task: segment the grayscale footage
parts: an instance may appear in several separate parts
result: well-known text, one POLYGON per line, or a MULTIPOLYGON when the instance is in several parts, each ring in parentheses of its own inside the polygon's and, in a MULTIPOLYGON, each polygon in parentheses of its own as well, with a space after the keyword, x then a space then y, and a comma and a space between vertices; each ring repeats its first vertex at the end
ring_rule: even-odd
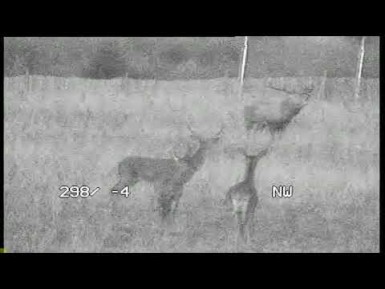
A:
POLYGON ((248 253, 305 252, 379 252, 379 36, 304 36, 278 37, 239 36, 231 37, 4 37, 4 248, 4 252, 91 252, 111 253, 163 252, 248 253))

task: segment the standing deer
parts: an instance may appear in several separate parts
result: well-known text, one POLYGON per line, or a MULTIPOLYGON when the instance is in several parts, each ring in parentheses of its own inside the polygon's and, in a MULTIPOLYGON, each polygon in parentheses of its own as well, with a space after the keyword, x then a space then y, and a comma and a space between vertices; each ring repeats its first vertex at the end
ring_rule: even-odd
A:
MULTIPOLYGON (((175 156, 170 159, 162 159, 134 156, 127 157, 118 164, 118 169, 120 180, 111 190, 121 190, 126 186, 132 187, 139 181, 145 181, 153 184, 155 192, 158 197, 158 207, 162 223, 173 223, 178 205, 183 192, 184 185, 191 180, 194 175, 204 164, 206 153, 212 145, 216 144, 220 138, 223 130, 223 125, 215 135, 209 138, 203 137, 197 134, 188 123, 187 127, 189 128, 191 138, 197 140, 199 144, 198 148, 192 156, 186 155, 181 158, 175 156)), ((116 203, 116 198, 112 197, 112 201, 116 203)))
POLYGON ((308 100, 314 88, 313 86, 305 88, 303 91, 299 92, 291 91, 284 89, 272 87, 270 86, 272 89, 285 92, 287 94, 285 98, 278 98, 265 99, 257 104, 245 106, 244 111, 244 119, 246 128, 249 132, 255 125, 257 131, 268 128, 273 137, 283 132, 292 120, 308 102, 308 100))
POLYGON ((246 159, 246 168, 244 180, 230 187, 226 194, 226 203, 232 205, 233 213, 236 219, 238 228, 237 243, 240 241, 247 242, 250 235, 250 230, 253 231, 254 225, 254 220, 253 220, 255 209, 258 203, 258 195, 254 183, 254 174, 258 161, 267 154, 270 144, 256 155, 248 155, 244 150, 243 153, 246 159))

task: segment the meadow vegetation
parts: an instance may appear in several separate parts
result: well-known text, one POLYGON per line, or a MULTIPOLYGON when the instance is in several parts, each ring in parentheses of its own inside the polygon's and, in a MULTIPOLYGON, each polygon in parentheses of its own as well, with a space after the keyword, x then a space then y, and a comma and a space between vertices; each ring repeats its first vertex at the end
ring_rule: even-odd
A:
MULTIPOLYGON (((5 247, 8 252, 235 252, 235 225, 229 210, 222 203, 226 189, 244 177, 244 158, 236 151, 245 141, 242 108, 252 95, 264 95, 263 79, 250 79, 246 82, 245 97, 237 98, 237 79, 227 78, 207 80, 165 81, 124 79, 96 80, 36 76, 28 77, 5 78, 4 171, 5 230, 5 247), (111 222, 108 209, 109 190, 117 181, 117 163, 129 155, 168 158, 175 152, 183 155, 191 143, 185 121, 187 114, 191 114, 196 130, 209 135, 222 121, 225 125, 224 135, 219 144, 210 152, 204 165, 185 187, 174 230, 164 235, 159 228, 158 216, 154 209, 154 190, 149 184, 139 183, 133 188, 130 198, 121 197, 124 214, 118 222, 111 222), (92 189, 100 186, 100 191, 90 198, 60 199, 59 187, 63 185, 87 185, 92 189)), ((362 97, 357 101, 352 100, 352 78, 330 78, 324 95, 317 98, 317 91, 308 106, 298 115, 268 156, 261 160, 256 170, 256 185, 261 202, 256 211, 256 230, 250 245, 240 249, 246 252, 379 252, 379 79, 363 80, 362 97), (272 185, 294 185, 294 196, 287 199, 272 199, 272 185)), ((294 87, 301 81, 320 83, 320 79, 281 78, 272 80, 294 87)))

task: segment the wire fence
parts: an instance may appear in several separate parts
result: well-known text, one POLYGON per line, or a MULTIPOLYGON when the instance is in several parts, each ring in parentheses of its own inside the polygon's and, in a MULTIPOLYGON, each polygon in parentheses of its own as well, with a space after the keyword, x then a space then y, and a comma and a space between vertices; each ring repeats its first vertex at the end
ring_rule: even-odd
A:
MULTIPOLYGON (((27 76, 7 77, 4 78, 4 86, 5 92, 10 91, 18 93, 33 93, 53 91, 61 91, 88 92, 96 91, 111 94, 126 93, 127 95, 134 92, 148 92, 155 91, 158 86, 170 81, 145 80, 141 80, 126 78, 117 78, 109 80, 99 80, 79 78, 68 78, 45 76, 27 76)), ((352 99, 355 82, 354 78, 330 78, 324 79, 324 77, 284 77, 268 78, 258 79, 250 78, 246 79, 243 90, 245 94, 258 93, 262 91, 269 85, 284 87, 290 90, 300 89, 305 86, 314 86, 315 90, 315 97, 323 100, 338 99, 347 100, 352 99)), ((227 77, 209 80, 187 80, 189 81, 178 80, 172 81, 181 86, 185 85, 187 90, 189 85, 201 87, 202 93, 206 91, 214 91, 225 95, 229 97, 237 97, 235 93, 238 89, 239 83, 239 79, 227 77)), ((360 96, 365 99, 374 100, 379 98, 379 79, 363 79, 361 85, 360 96)))

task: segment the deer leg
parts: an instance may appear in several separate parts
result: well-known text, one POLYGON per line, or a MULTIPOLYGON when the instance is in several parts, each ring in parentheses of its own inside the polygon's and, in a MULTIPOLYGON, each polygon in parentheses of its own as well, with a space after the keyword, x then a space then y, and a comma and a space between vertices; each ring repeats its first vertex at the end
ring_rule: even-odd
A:
POLYGON ((121 175, 119 182, 113 187, 109 193, 110 193, 110 200, 109 205, 111 214, 114 216, 119 216, 121 212, 119 212, 121 209, 119 205, 121 201, 123 196, 120 194, 124 187, 128 186, 130 191, 130 188, 138 182, 138 179, 134 177, 129 176, 127 177, 122 177, 121 175), (112 191, 117 191, 117 193, 112 193, 112 191))
POLYGON ((249 215, 248 223, 249 225, 248 231, 249 235, 249 239, 251 239, 254 234, 255 230, 255 216, 254 212, 250 212, 249 215))
POLYGON ((245 221, 241 224, 240 228, 241 236, 242 241, 244 244, 248 242, 248 224, 246 220, 243 220, 245 221))
POLYGON ((158 205, 160 217, 162 225, 170 225, 170 218, 172 210, 172 202, 173 200, 172 195, 167 187, 162 187, 164 188, 160 188, 160 190, 158 198, 158 205))
POLYGON ((246 226, 244 217, 244 213, 242 212, 237 212, 236 215, 237 222, 238 228, 237 241, 237 245, 245 243, 246 240, 245 231, 246 226))
POLYGON ((258 201, 257 197, 255 197, 250 200, 250 204, 248 208, 246 217, 246 221, 248 224, 248 229, 249 239, 253 236, 255 229, 255 209, 258 203, 258 201))
POLYGON ((245 240, 247 244, 252 238, 254 231, 254 212, 248 212, 244 223, 245 229, 244 227, 245 240))
POLYGON ((174 225, 175 223, 176 213, 177 211, 181 196, 182 196, 183 188, 178 186, 173 193, 173 197, 171 201, 171 212, 172 220, 171 220, 174 225))
POLYGON ((230 207, 231 203, 231 197, 230 192, 227 192, 225 197, 222 201, 223 205, 227 207, 230 207))
POLYGON ((167 203, 163 196, 159 196, 158 199, 158 206, 159 214, 162 224, 165 224, 167 218, 168 212, 168 207, 167 209, 168 201, 167 203))

